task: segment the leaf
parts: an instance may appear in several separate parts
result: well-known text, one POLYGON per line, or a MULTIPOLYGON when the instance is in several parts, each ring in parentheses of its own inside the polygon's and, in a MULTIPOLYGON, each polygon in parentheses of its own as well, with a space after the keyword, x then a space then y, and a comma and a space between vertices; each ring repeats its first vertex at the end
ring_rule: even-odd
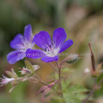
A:
POLYGON ((57 73, 54 73, 53 76, 57 81, 58 79, 59 78, 57 73))
POLYGON ((71 82, 71 80, 69 79, 65 81, 63 79, 62 82, 61 81, 63 92, 67 91, 65 90, 68 89, 71 82))
POLYGON ((70 73, 74 72, 74 70, 69 68, 64 68, 60 70, 65 73, 66 72, 70 72, 70 73))
POLYGON ((58 96, 54 96, 51 100, 52 103, 64 103, 64 99, 63 98, 58 96))
POLYGON ((80 85, 71 85, 73 86, 70 85, 71 81, 70 79, 66 80, 67 81, 62 80, 61 84, 62 83, 63 92, 63 96, 65 100, 66 103, 82 103, 81 100, 82 100, 86 97, 83 93, 82 95, 82 92, 86 92, 89 90, 84 87, 80 85))
POLYGON ((53 91, 57 93, 58 89, 58 84, 55 84, 52 88, 52 90, 55 90, 53 91))
POLYGON ((60 103, 58 100, 52 99, 51 98, 51 102, 54 103, 60 103))
POLYGON ((70 89, 69 87, 67 91, 70 93, 76 93, 85 92, 89 91, 89 90, 82 86, 78 85, 73 85, 75 86, 71 86, 70 89))
POLYGON ((34 71, 34 70, 31 63, 27 60, 25 60, 25 64, 27 68, 28 69, 32 71, 33 73, 34 71))
POLYGON ((77 97, 71 94, 63 94, 63 96, 65 100, 66 103, 82 103, 82 101, 77 98, 77 97))
POLYGON ((75 94, 74 94, 78 99, 83 100, 87 97, 87 95, 82 93, 77 93, 75 94))

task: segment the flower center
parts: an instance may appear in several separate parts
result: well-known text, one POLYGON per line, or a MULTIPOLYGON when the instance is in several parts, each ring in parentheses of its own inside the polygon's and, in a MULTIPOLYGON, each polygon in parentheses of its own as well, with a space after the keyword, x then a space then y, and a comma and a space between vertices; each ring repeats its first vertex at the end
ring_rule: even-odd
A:
POLYGON ((26 41, 22 41, 23 43, 22 44, 18 44, 19 48, 25 51, 29 48, 32 48, 33 47, 35 43, 31 41, 30 42, 26 41))
POLYGON ((24 44, 23 42, 25 50, 29 49, 27 48, 32 48, 34 45, 34 43, 30 42, 26 42, 25 40, 24 44))
POLYGON ((46 48, 45 49, 47 57, 48 56, 53 57, 57 55, 60 49, 59 47, 57 48, 55 48, 55 42, 52 42, 52 44, 48 46, 48 45, 45 44, 46 48))

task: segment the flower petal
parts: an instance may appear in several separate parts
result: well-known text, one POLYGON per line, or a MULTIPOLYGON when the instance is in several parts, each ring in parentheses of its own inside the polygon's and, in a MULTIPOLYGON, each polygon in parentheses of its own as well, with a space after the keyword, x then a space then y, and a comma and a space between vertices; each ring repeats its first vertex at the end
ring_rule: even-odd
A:
POLYGON ((11 64, 13 64, 22 59, 25 57, 25 52, 21 50, 17 50, 10 52, 7 56, 7 61, 11 64))
POLYGON ((34 36, 34 37, 33 41, 40 47, 45 50, 46 49, 51 46, 51 42, 52 44, 51 39, 51 38, 49 34, 47 33, 49 32, 43 31, 40 32, 34 36))
POLYGON ((21 34, 17 34, 14 39, 10 42, 10 46, 14 49, 19 49, 23 47, 23 36, 21 34))
POLYGON ((63 52, 64 51, 68 48, 73 44, 73 41, 70 39, 68 40, 62 45, 60 50, 59 53, 63 52))
POLYGON ((52 57, 46 56, 44 56, 41 60, 45 62, 49 62, 56 61, 58 60, 59 56, 52 57))
POLYGON ((35 59, 43 57, 45 55, 44 51, 40 50, 27 49, 26 53, 26 57, 35 59))
POLYGON ((24 37, 26 41, 30 42, 32 37, 32 28, 30 24, 29 23, 26 27, 25 25, 24 33, 24 37))
POLYGON ((53 41, 55 45, 56 48, 62 44, 65 40, 67 36, 65 30, 63 28, 59 28, 55 30, 53 34, 53 41))

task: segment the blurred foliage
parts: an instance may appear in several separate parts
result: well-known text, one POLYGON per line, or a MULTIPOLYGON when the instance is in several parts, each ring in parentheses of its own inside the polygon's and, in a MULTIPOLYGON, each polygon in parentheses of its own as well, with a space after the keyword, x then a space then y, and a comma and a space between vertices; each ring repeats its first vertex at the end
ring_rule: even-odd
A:
MULTIPOLYGON (((21 33, 23 34, 24 26, 28 24, 31 24, 33 28, 33 34, 35 34, 42 30, 47 30, 51 35, 55 28, 62 27, 64 27, 68 35, 68 39, 73 39, 74 43, 72 47, 65 51, 65 53, 89 53, 89 48, 87 44, 90 42, 93 48, 93 51, 96 59, 96 63, 98 63, 103 62, 103 49, 102 45, 103 41, 103 0, 14 0, 0 0, 0 64, 1 62, 0 69, 1 69, 0 74, 4 73, 5 70, 10 70, 12 66, 13 67, 17 70, 18 67, 23 67, 24 65, 23 60, 18 62, 14 65, 10 65, 7 63, 6 56, 6 54, 13 50, 10 48, 10 41, 14 38, 16 34, 21 33)), ((41 85, 33 85, 31 82, 30 86, 25 87, 26 83, 25 83, 18 85, 14 90, 9 97, 8 90, 5 89, 11 87, 7 86, 4 88, 0 88, 0 103, 22 103, 26 102, 31 103, 41 103, 41 101, 39 97, 35 96, 35 93, 40 86, 41 85)), ((69 74, 69 75, 73 74, 73 82, 75 83, 77 82, 90 88, 92 87, 92 79, 88 76, 83 75, 83 71, 86 67, 91 68, 90 60, 90 56, 89 55, 83 56, 85 56, 73 65, 65 65, 73 69, 75 72, 69 74), (82 79, 80 78, 83 77, 82 79)), ((40 62, 39 60, 31 60, 32 63, 40 64, 41 66, 41 70, 37 73, 45 80, 46 80, 46 76, 50 74, 52 71, 48 65, 48 64, 40 62)), ((94 97, 96 98, 102 96, 103 98, 103 88, 101 88, 101 90, 96 91, 94 97)), ((60 59, 63 59, 67 56, 63 55, 65 56, 60 57, 60 59)), ((48 103, 49 99, 48 99, 43 103, 48 103)), ((68 74, 64 75, 68 77, 68 74)), ((102 78, 103 76, 102 74, 100 78, 102 78)))

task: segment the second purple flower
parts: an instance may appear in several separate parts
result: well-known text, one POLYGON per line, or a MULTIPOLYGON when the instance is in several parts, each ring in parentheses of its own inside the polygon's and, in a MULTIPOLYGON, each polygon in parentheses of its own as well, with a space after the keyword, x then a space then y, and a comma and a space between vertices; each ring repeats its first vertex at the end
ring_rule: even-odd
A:
POLYGON ((32 58, 34 59, 41 58, 42 61, 47 62, 57 61, 59 57, 58 54, 64 51, 68 48, 73 44, 73 41, 70 39, 66 41, 65 40, 67 36, 65 30, 63 28, 59 28, 55 30, 54 29, 53 38, 53 42, 51 39, 50 34, 49 36, 48 32, 44 31, 42 31, 35 35, 33 40, 35 43, 36 44, 43 49, 45 50, 41 50, 37 49, 38 50, 28 49, 26 52, 26 57, 32 58))

